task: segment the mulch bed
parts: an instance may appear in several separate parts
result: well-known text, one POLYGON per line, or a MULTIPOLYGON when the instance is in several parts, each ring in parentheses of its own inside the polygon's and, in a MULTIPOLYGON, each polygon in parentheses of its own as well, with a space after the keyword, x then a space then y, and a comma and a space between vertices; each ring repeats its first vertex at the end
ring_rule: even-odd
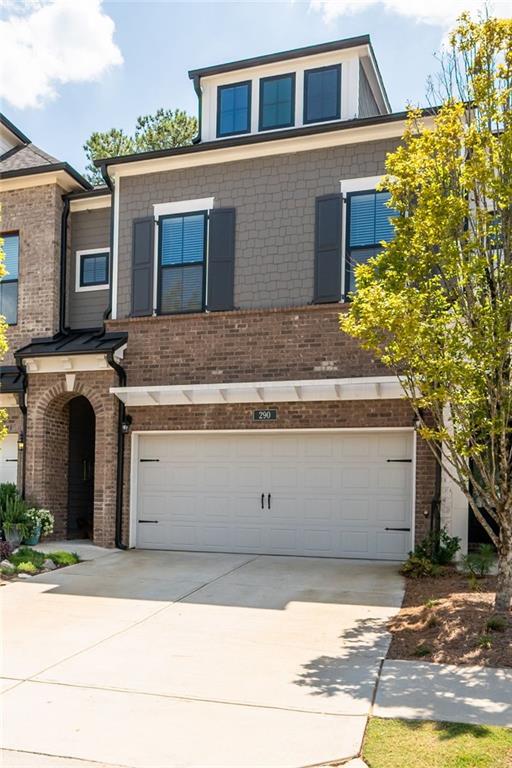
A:
POLYGON ((470 591, 467 577, 451 569, 439 578, 406 579, 406 592, 401 610, 387 625, 393 636, 387 658, 396 659, 407 659, 464 665, 480 665, 494 667, 512 667, 512 612, 508 617, 508 624, 505 631, 491 631, 486 628, 486 622, 492 616, 496 578, 490 576, 478 581, 479 591, 470 591), (436 600, 435 605, 424 605, 431 600, 436 600))

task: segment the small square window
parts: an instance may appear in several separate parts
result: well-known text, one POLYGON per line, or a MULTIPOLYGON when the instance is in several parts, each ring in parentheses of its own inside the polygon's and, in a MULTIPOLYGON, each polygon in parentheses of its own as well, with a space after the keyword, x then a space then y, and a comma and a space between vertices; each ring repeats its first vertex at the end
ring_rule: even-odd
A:
POLYGON ((109 250, 97 250, 99 251, 77 252, 77 256, 78 262, 77 266, 79 271, 77 289, 98 289, 108 287, 109 275, 109 250))
POLYGON ((231 85, 219 86, 217 90, 217 136, 227 136, 250 132, 251 92, 251 81, 244 82, 231 85))
POLYGON ((287 74, 260 79, 260 107, 259 130, 265 130, 288 127, 294 125, 295 103, 295 74, 287 74))
POLYGON ((304 97, 304 123, 309 123, 340 119, 341 89, 340 85, 341 79, 341 65, 335 65, 311 70, 305 72, 304 97))

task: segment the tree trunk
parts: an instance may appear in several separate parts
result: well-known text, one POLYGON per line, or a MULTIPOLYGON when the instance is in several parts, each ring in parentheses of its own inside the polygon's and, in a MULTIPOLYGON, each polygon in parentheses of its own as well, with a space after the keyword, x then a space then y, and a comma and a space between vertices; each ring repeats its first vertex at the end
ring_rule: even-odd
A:
POLYGON ((498 549, 498 574, 496 594, 494 608, 496 612, 507 612, 510 610, 512 598, 512 515, 506 514, 500 522, 500 539, 498 549))

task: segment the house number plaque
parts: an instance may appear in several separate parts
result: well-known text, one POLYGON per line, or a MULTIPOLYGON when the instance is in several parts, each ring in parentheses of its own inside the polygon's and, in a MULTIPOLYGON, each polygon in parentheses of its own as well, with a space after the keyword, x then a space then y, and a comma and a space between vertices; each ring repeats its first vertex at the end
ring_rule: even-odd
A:
POLYGON ((277 420, 277 409, 258 409, 253 411, 253 421, 264 422, 277 420))

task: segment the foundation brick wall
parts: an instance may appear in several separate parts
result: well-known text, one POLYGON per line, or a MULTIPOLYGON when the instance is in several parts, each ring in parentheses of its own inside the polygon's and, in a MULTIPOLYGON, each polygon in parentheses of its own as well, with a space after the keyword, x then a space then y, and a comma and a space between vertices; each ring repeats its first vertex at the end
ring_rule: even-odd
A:
POLYGON ((7 330, 9 350, 2 364, 14 364, 13 351, 26 344, 35 336, 43 337, 52 335, 57 331, 58 323, 60 272, 60 232, 63 189, 53 184, 5 192, 2 196, 2 206, 0 222, 0 232, 19 231, 18 323, 7 330))
POLYGON ((84 395, 93 406, 96 422, 94 508, 94 543, 103 546, 113 546, 115 531, 115 510, 118 400, 108 391, 117 381, 113 371, 77 373, 72 393, 66 390, 64 373, 28 375, 28 417, 26 443, 27 458, 26 495, 28 500, 38 505, 47 507, 54 513, 56 521, 53 539, 65 538, 67 532, 68 448, 69 400, 78 395, 84 395))
POLYGON ((207 383, 249 381, 335 378, 389 375, 389 371, 364 351, 356 340, 339 331, 338 316, 344 305, 334 304, 270 310, 251 310, 109 321, 108 330, 128 330, 129 336, 123 364, 127 372, 129 386, 158 384, 207 383))
MULTIPOLYGON (((223 405, 134 407, 128 410, 133 419, 131 431, 165 430, 252 429, 256 430, 367 427, 412 427, 413 415, 409 405, 403 400, 359 401, 352 401, 266 404, 266 408, 278 408, 278 421, 270 423, 259 423, 251 420, 255 404, 227 404, 223 405)), ((427 445, 418 437, 416 456, 416 541, 421 540, 429 528, 429 518, 423 513, 430 512, 430 505, 435 488, 435 462, 427 445)), ((129 437, 126 441, 124 476, 123 541, 128 544, 130 492, 129 486, 131 443, 129 437)))

